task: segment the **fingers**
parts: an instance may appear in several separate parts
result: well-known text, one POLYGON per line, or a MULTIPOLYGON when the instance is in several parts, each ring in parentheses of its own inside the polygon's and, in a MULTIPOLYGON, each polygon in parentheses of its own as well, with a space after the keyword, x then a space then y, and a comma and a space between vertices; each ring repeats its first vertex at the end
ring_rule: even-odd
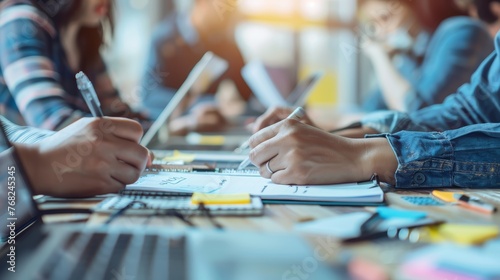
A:
POLYGON ((141 145, 133 143, 132 142, 117 138, 111 145, 110 149, 114 150, 114 152, 116 159, 125 163, 135 168, 141 172, 144 170, 150 158, 149 155, 149 151, 141 145))
POLYGON ((272 138, 276 137, 276 136, 279 132, 280 128, 282 124, 280 123, 273 125, 265 128, 254 134, 249 140, 249 145, 252 149, 255 148, 264 142, 272 138))
POLYGON ((284 119, 288 117, 293 111, 291 108, 276 107, 268 110, 262 116, 257 119, 253 125, 253 132, 255 133, 263 129, 284 119))
POLYGON ((143 135, 143 130, 140 124, 136 121, 128 119, 122 118, 103 118, 99 125, 103 133, 110 133, 117 137, 137 143, 139 143, 143 135))
POLYGON ((109 175, 120 184, 120 188, 126 185, 131 184, 137 181, 139 177, 142 172, 142 169, 141 171, 124 162, 120 161, 116 161, 113 165, 109 171, 109 175))
POLYGON ((259 171, 262 177, 269 179, 271 179, 273 175, 286 169, 286 165, 285 167, 280 160, 275 157, 268 160, 268 161, 263 164, 259 166, 259 171))

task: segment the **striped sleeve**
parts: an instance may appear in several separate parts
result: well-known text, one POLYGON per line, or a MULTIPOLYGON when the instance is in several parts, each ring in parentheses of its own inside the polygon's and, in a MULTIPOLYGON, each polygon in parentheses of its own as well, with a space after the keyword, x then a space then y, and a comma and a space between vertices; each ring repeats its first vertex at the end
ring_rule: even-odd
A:
POLYGON ((38 142, 43 139, 54 134, 54 132, 39 129, 30 127, 24 127, 13 124, 2 116, 0 116, 0 123, 4 128, 8 137, 9 141, 19 143, 34 143, 38 142))
POLYGON ((0 65, 3 69, 5 82, 14 98, 17 106, 26 123, 31 126, 52 130, 60 129, 85 115, 86 114, 73 108, 65 99, 66 94, 60 83, 60 77, 56 69, 55 64, 50 58, 50 52, 53 40, 57 33, 55 27, 47 16, 30 5, 17 5, 6 8, 1 12, 0 23, 0 65))

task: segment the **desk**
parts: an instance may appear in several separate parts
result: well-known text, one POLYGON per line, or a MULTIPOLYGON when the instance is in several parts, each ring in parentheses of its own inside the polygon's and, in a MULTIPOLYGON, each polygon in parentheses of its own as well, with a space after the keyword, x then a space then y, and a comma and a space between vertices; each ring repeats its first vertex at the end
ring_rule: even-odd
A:
MULTIPOLYGON (((295 224, 305 221, 324 218, 351 212, 370 211, 374 209, 368 208, 342 207, 305 206, 297 205, 266 205, 265 215, 261 217, 216 217, 217 221, 224 226, 226 230, 241 230, 258 231, 263 233, 276 232, 290 232, 295 224)), ((331 238, 316 236, 305 236, 311 243, 314 248, 329 246, 329 253, 328 258, 330 262, 337 264, 343 261, 347 255, 361 259, 382 268, 392 278, 396 278, 394 274, 403 256, 414 249, 426 245, 392 240, 384 240, 372 242, 365 242, 349 245, 343 245, 331 238)), ((492 215, 487 215, 475 212, 456 206, 415 206, 402 199, 401 195, 428 195, 431 191, 410 191, 386 189, 386 198, 388 205, 415 210, 425 210, 431 217, 449 222, 479 224, 494 224, 500 227, 500 212, 492 215)), ((172 228, 182 228, 186 226, 176 218, 166 217, 123 216, 113 221, 112 226, 124 226, 139 227, 156 226, 172 228)), ((468 190, 465 192, 478 196, 491 203, 500 206, 500 190, 468 190)), ((214 228, 207 218, 201 217, 192 217, 191 221, 200 228, 214 228)), ((86 222, 90 225, 98 225, 103 223, 109 216, 98 214, 92 214, 86 222)), ((59 203, 59 206, 91 207, 96 202, 83 203, 77 202, 75 203, 59 203)), ((51 203, 42 203, 41 208, 55 206, 51 203)), ((66 216, 69 220, 72 216, 66 216)))

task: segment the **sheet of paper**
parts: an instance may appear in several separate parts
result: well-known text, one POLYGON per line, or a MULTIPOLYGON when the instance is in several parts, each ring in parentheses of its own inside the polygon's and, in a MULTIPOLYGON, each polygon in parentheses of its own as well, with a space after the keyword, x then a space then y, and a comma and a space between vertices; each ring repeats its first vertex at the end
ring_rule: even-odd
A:
POLYGON ((337 216, 304 223, 297 224, 294 228, 294 230, 299 232, 311 234, 324 235, 336 237, 340 239, 345 239, 352 238, 356 237, 360 235, 360 227, 371 215, 371 213, 363 212, 359 212, 355 213, 351 213, 337 216))
POLYGON ((191 193, 195 192, 219 194, 234 194, 247 193, 258 196, 264 199, 273 199, 296 200, 352 202, 379 202, 383 201, 383 191, 378 187, 374 187, 370 184, 359 184, 355 183, 349 184, 317 186, 302 186, 280 185, 272 183, 269 179, 256 176, 239 176, 212 174, 163 172, 146 173, 135 183, 127 186, 127 189, 149 191, 184 192, 191 193))

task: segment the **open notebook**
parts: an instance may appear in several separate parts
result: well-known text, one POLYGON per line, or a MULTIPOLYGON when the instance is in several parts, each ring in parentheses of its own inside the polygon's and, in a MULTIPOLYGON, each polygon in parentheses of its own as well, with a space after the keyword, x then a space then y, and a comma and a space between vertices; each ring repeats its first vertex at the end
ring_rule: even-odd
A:
POLYGON ((267 203, 305 202, 307 204, 331 204, 318 202, 334 202, 339 204, 352 205, 367 205, 381 203, 384 201, 384 194, 376 180, 367 182, 346 184, 313 186, 279 185, 259 176, 248 176, 220 174, 194 173, 188 172, 184 173, 180 173, 160 171, 153 172, 149 171, 144 173, 136 183, 127 186, 127 190, 158 192, 183 193, 191 193, 196 192, 218 194, 231 194, 248 193, 252 195, 261 197, 267 203))

